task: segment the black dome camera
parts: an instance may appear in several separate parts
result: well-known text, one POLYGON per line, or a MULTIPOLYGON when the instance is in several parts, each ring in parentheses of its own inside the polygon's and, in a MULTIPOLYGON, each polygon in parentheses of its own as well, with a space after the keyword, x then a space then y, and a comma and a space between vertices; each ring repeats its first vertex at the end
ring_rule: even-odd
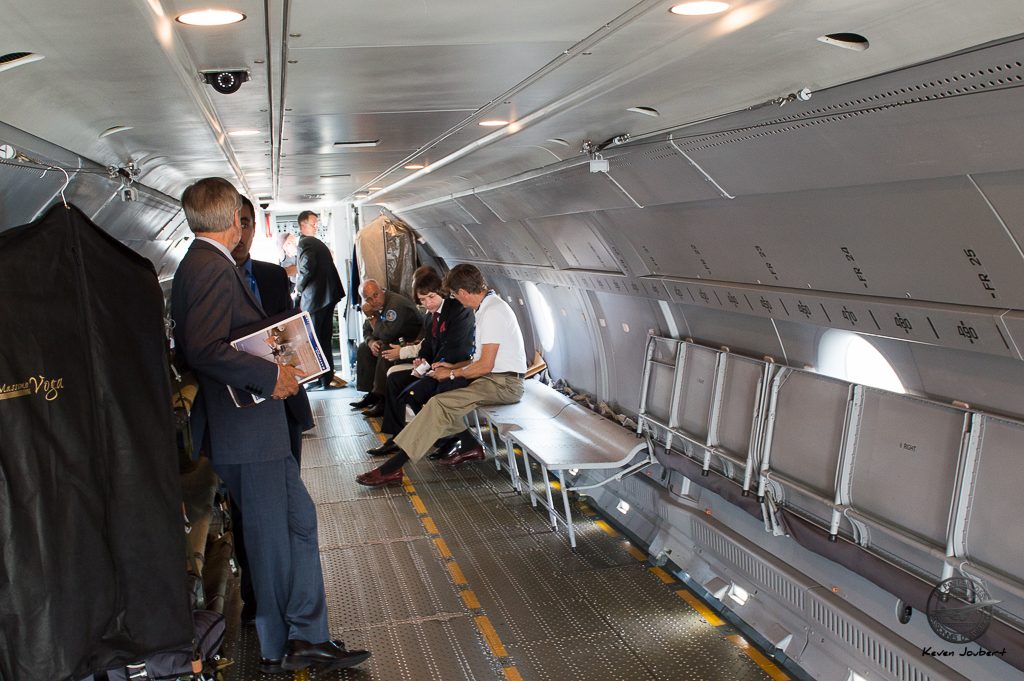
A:
POLYGON ((269 208, 270 203, 268 202, 260 202, 260 208, 265 211, 269 208))
POLYGON ((216 91, 222 94, 231 94, 237 91, 243 83, 249 80, 250 76, 247 70, 239 69, 241 70, 223 70, 205 71, 201 74, 205 83, 212 86, 216 91))

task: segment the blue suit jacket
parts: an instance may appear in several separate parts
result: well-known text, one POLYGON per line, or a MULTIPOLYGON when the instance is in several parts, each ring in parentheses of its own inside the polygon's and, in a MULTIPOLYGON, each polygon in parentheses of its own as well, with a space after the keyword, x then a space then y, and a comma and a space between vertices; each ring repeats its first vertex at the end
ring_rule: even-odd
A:
POLYGON ((277 366, 272 362, 234 350, 228 340, 233 330, 254 324, 267 316, 233 263, 211 244, 196 239, 178 267, 172 287, 171 308, 177 353, 196 374, 201 395, 193 409, 193 427, 196 434, 205 433, 211 459, 220 464, 240 464, 273 460, 291 456, 284 402, 270 399, 277 379, 277 366), (228 386, 266 398, 261 404, 244 409, 236 407, 227 390, 228 386))

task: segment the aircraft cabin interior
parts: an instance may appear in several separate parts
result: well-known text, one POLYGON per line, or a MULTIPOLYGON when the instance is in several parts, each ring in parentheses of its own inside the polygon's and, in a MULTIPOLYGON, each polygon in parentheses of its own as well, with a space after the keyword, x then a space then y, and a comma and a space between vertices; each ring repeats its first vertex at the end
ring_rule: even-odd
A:
POLYGON ((326 0, 0 0, 0 498, 0 681, 355 679, 378 681, 1024 680, 1024 4, 1017 0, 557 0, 330 1, 326 0), (320 274, 332 281, 329 302, 312 301, 320 274))

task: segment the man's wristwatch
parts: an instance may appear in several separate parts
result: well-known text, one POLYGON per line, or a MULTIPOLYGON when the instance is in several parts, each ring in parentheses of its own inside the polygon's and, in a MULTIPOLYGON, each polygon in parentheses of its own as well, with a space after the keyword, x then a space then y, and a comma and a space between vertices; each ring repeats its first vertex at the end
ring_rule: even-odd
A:
POLYGON ((455 370, 453 369, 450 371, 449 380, 454 380, 455 376, 455 370))

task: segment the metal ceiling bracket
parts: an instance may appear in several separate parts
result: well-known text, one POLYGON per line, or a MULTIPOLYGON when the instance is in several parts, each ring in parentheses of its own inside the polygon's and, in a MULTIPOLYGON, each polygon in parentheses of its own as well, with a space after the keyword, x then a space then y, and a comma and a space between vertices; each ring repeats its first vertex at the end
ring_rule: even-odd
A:
POLYGON ((708 173, 682 149, 676 143, 670 134, 668 140, 671 146, 689 162, 691 166, 704 176, 707 182, 711 183, 723 198, 734 199, 735 197, 728 192, 708 173))

